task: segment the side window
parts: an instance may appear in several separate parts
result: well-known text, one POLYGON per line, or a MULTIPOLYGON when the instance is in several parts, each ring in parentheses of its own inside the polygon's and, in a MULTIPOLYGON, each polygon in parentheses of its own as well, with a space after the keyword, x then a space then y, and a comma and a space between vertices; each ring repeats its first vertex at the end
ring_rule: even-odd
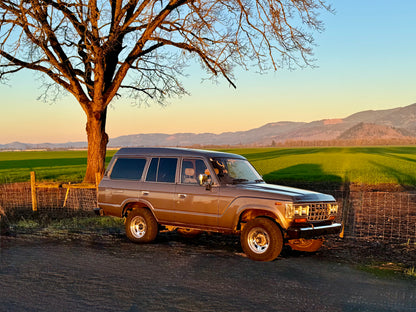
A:
POLYGON ((186 184, 199 184, 198 179, 199 174, 204 174, 207 169, 207 168, 203 160, 199 159, 183 159, 182 163, 181 178, 181 183, 186 184))
POLYGON ((144 169, 146 163, 146 159, 142 158, 118 158, 112 170, 110 178, 113 179, 139 180, 141 179, 144 169))
POLYGON ((151 182, 157 182, 174 183, 176 175, 177 159, 175 158, 152 158, 147 174, 146 181, 151 182))
POLYGON ((157 182, 175 183, 175 180, 177 163, 177 159, 175 158, 160 158, 157 178, 157 182))
POLYGON ((146 181, 151 182, 156 182, 157 172, 159 162, 159 158, 152 158, 147 174, 146 181))

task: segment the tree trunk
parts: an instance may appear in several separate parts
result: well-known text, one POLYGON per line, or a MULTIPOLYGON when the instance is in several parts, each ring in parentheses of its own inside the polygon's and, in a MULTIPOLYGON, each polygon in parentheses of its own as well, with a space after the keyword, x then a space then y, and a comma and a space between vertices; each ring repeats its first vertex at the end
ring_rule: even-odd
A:
POLYGON ((87 135, 88 145, 87 168, 85 177, 83 182, 95 183, 96 173, 100 173, 101 177, 103 175, 105 168, 105 163, 106 149, 108 141, 108 136, 105 131, 107 108, 101 111, 95 111, 87 115, 87 122, 86 129, 87 135))

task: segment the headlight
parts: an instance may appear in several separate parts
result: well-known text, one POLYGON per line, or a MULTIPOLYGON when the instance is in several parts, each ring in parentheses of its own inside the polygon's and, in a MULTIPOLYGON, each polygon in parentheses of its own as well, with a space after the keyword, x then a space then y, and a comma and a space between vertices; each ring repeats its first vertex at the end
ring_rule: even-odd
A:
POLYGON ((328 204, 328 211, 329 215, 334 215, 338 213, 338 205, 336 204, 328 204))
POLYGON ((291 204, 286 204, 286 215, 285 213, 286 218, 301 217, 305 217, 309 215, 310 207, 308 204, 295 204, 289 203, 291 204))
POLYGON ((288 203, 285 206, 286 210, 285 211, 285 216, 290 219, 295 218, 307 218, 311 221, 320 221, 328 219, 330 217, 336 216, 338 212, 338 203, 304 203, 300 204, 288 203))

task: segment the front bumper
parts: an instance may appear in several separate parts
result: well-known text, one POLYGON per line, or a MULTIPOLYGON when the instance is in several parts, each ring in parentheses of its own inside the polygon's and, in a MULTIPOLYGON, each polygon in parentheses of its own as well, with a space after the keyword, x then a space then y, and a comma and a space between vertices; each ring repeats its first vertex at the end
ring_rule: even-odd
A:
POLYGON ((338 234, 340 233, 342 229, 342 225, 339 223, 334 223, 334 224, 318 226, 304 227, 292 227, 288 228, 286 232, 289 239, 307 238, 311 238, 332 234, 338 234))

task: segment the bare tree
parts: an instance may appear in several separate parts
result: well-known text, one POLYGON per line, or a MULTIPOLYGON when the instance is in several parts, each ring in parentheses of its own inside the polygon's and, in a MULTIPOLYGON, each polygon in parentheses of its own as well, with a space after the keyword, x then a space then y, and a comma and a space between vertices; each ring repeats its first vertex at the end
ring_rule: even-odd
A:
POLYGON ((107 108, 112 99, 124 91, 142 101, 149 100, 164 103, 171 96, 178 96, 186 93, 179 79, 190 57, 196 57, 211 77, 222 76, 235 88, 232 68, 237 65, 246 68, 255 65, 262 71, 273 68, 310 65, 311 50, 313 39, 310 32, 322 30, 322 25, 318 18, 319 11, 331 9, 322 0, 117 0, 1 0, 0 5, 0 76, 2 80, 24 68, 39 72, 45 77, 45 95, 51 95, 51 88, 58 87, 67 91, 73 95, 86 113, 87 119, 88 156, 87 169, 84 181, 93 181, 96 172, 103 172, 108 137, 105 131, 107 108))

